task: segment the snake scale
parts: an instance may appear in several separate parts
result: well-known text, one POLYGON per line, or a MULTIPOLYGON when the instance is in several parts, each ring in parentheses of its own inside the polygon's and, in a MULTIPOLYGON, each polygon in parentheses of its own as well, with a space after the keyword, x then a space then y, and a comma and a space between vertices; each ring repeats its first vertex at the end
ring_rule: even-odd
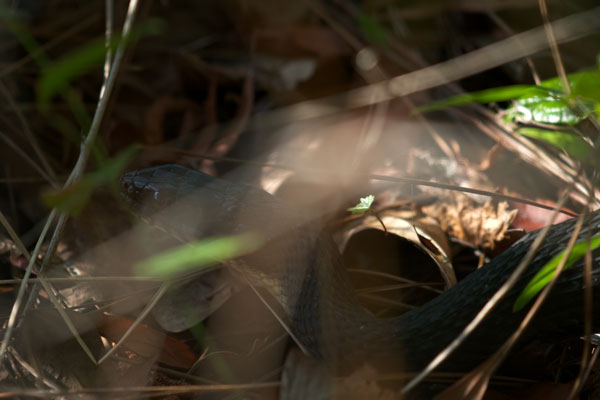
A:
MULTIPOLYGON (((400 368, 411 370, 422 368, 459 333, 507 278, 522 258, 537 232, 527 234, 502 254, 424 306, 393 318, 376 318, 359 304, 334 241, 314 223, 308 220, 298 211, 260 189, 223 180, 177 165, 163 165, 126 173, 121 180, 124 194, 137 214, 184 241, 190 241, 208 237, 257 232, 264 240, 264 245, 253 253, 225 263, 233 267, 249 279, 265 286, 282 305, 289 318, 292 330, 307 351, 341 371, 362 360, 388 370, 400 368)), ((516 313, 511 310, 515 299, 533 276, 548 260, 565 247, 574 225, 573 219, 553 227, 522 278, 467 340, 439 369, 445 371, 463 371, 474 367, 495 351, 517 327, 528 307, 516 313)), ((563 273, 546 302, 521 339, 522 344, 537 338, 560 339, 581 336, 583 329, 583 297, 582 260, 563 273)), ((594 309, 600 311, 600 251, 593 253, 594 309)), ((587 219, 579 238, 600 233, 600 212, 595 212, 587 219)), ((596 328, 600 320, 600 313, 595 310, 593 323, 596 328)))

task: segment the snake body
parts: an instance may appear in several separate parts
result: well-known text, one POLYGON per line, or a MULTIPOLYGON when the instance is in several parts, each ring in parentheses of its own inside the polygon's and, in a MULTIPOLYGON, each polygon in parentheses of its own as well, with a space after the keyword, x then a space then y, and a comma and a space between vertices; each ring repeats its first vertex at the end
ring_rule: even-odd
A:
MULTIPOLYGON (((229 264, 249 278, 266 286, 282 305, 289 318, 292 330, 304 348, 314 356, 325 360, 336 369, 343 370, 364 361, 389 370, 415 370, 423 367, 455 338, 508 277, 525 254, 536 233, 527 234, 505 252, 427 304, 398 317, 383 319, 374 317, 361 306, 353 290, 335 243, 313 222, 309 221, 298 211, 262 190, 216 178, 178 165, 164 165, 126 173, 122 179, 123 193, 139 215, 151 219, 152 223, 186 241, 213 236, 258 232, 266 243, 256 252, 239 258, 229 264)), ((512 312, 514 301, 537 271, 566 245, 574 225, 572 220, 552 227, 547 238, 522 278, 467 340, 439 369, 447 371, 463 371, 474 367, 492 354, 517 327, 528 307, 516 313, 512 312)), ((522 343, 536 338, 564 338, 581 336, 583 324, 583 262, 579 261, 561 275, 555 288, 523 337, 522 343)), ((593 279, 594 309, 600 310, 600 252, 593 252, 593 279)), ((596 212, 588 219, 579 237, 600 233, 600 213, 596 212)), ((595 311, 593 324, 597 326, 600 321, 600 313, 595 311)))

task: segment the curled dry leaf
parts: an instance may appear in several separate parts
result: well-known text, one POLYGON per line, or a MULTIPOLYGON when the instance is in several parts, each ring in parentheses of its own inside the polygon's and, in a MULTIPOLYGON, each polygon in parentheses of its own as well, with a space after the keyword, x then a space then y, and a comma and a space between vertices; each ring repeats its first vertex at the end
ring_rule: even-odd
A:
POLYGON ((413 210, 407 212, 387 210, 379 214, 380 221, 374 217, 368 217, 354 221, 347 225, 339 235, 340 246, 342 253, 346 251, 347 246, 352 236, 367 229, 383 230, 383 224, 388 233, 395 235, 410 242, 421 251, 428 255, 437 266, 441 275, 448 288, 457 283, 450 259, 451 250, 447 240, 438 223, 430 217, 417 215, 413 210))
POLYGON ((454 193, 446 196, 444 200, 423 208, 424 213, 433 217, 440 221, 442 229, 450 235, 477 248, 492 251, 495 247, 497 242, 501 241, 517 214, 518 210, 510 210, 507 202, 496 203, 489 201, 482 205, 478 205, 466 195, 459 193, 454 193))

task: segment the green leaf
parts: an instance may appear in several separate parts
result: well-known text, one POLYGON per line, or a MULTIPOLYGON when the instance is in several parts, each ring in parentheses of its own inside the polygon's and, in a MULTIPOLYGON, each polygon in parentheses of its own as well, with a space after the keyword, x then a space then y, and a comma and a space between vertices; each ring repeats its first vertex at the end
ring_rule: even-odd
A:
POLYGON ((117 184, 125 168, 137 153, 140 149, 140 145, 131 145, 103 164, 101 168, 89 174, 88 178, 97 185, 104 184, 117 184))
MULTIPOLYGON (((580 97, 584 99, 592 100, 595 102, 600 102, 600 70, 591 70, 589 71, 583 71, 567 75, 567 80, 568 80, 571 92, 571 97, 580 97)), ((553 89, 562 93, 566 92, 563 87, 561 78, 555 77, 541 82, 540 86, 550 89, 553 89)))
POLYGON ((122 151, 112 159, 107 161, 97 170, 86 175, 80 180, 65 188, 49 191, 42 195, 42 199, 47 206, 72 215, 77 215, 84 207, 88 202, 95 188, 101 185, 109 185, 116 184, 124 169, 135 154, 139 150, 139 146, 131 146, 122 151))
POLYGON ((516 100, 515 114, 519 116, 520 122, 533 122, 557 125, 572 125, 577 124, 588 118, 591 113, 595 110, 600 99, 600 71, 584 71, 567 75, 571 92, 568 96, 561 79, 556 77, 541 82, 540 89, 547 89, 547 94, 524 96, 516 100), (576 101, 585 109, 580 111, 581 107, 576 107, 576 101))
POLYGON ((546 130, 538 128, 528 127, 524 127, 517 130, 516 133, 543 141, 553 146, 561 149, 567 152, 571 156, 583 162, 590 162, 595 150, 583 139, 575 134, 569 132, 561 131, 546 130))
POLYGON ((76 215, 82 210, 89 200, 96 185, 90 181, 82 178, 82 180, 65 188, 55 191, 50 191, 42 195, 42 199, 47 206, 58 209, 59 211, 67 213, 71 215, 76 215))
POLYGON ((365 14, 359 14, 356 18, 359 28, 370 42, 380 45, 385 46, 388 42, 388 36, 386 28, 378 21, 374 18, 365 14))
POLYGON ((134 266, 134 271, 139 275, 156 277, 167 280, 208 266, 234 258, 253 251, 259 248, 262 242, 256 234, 249 233, 241 235, 209 239, 189 243, 161 253, 139 263, 134 266))
POLYGON ((109 49, 114 50, 122 43, 128 45, 144 36, 156 33, 162 29, 161 23, 157 20, 150 20, 136 29, 125 39, 119 36, 113 37, 107 46, 104 38, 99 38, 70 53, 61 59, 47 66, 44 70, 39 82, 38 93, 40 103, 44 105, 50 102, 57 93, 62 93, 68 87, 70 82, 76 78, 88 72, 94 68, 102 64, 109 49))
MULTIPOLYGON (((551 281, 555 274, 558 266, 566 254, 564 250, 563 250, 549 261, 532 279, 517 299, 513 307, 513 312, 517 312, 521 309, 528 303, 551 281)), ((567 269, 584 256, 587 250, 587 240, 576 244, 573 248, 571 253, 568 258, 563 270, 567 269)), ((593 250, 600 246, 600 234, 591 239, 590 244, 590 249, 593 250)))
POLYGON ((440 101, 417 109, 419 112, 430 111, 472 103, 485 103, 514 100, 517 104, 509 110, 509 116, 513 119, 518 118, 520 122, 533 122, 557 125, 563 124, 568 125, 577 124, 589 117, 591 112, 598 109, 598 104, 600 100, 600 71, 595 70, 574 73, 567 76, 572 94, 567 96, 562 84, 562 80, 556 77, 541 82, 540 86, 524 85, 513 85, 464 94, 440 101), (581 102, 588 111, 575 111, 574 102, 575 98, 581 102))
MULTIPOLYGON (((64 91, 67 87, 70 81, 86 73, 103 62, 107 49, 103 38, 99 38, 66 56, 60 60, 52 64, 44 70, 39 83, 39 99, 42 104, 47 104, 58 93, 64 91)), ((109 48, 115 49, 119 42, 118 38, 111 41, 109 48)))
POLYGON ((519 122, 534 122, 553 125, 574 125, 579 123, 589 117, 589 112, 585 113, 577 113, 573 111, 568 100, 550 96, 534 96, 520 99, 516 101, 515 111, 514 115, 518 115, 519 122))
POLYGON ((428 105, 418 108, 418 112, 432 111, 454 106, 457 106, 472 103, 487 103, 512 100, 523 96, 528 97, 547 94, 547 90, 530 85, 513 85, 511 86, 501 87, 470 93, 463 94, 453 97, 428 105))
POLYGON ((353 215, 360 214, 361 214, 369 210, 374 200, 374 195, 369 195, 365 197, 360 199, 360 203, 359 203, 353 207, 347 209, 347 211, 350 211, 353 215))

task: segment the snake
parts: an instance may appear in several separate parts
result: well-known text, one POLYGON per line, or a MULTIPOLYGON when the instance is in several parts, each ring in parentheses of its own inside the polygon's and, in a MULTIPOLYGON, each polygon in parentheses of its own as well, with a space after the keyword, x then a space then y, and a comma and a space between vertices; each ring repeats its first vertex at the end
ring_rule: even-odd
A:
MULTIPOLYGON (((252 233, 260 235, 263 244, 257 250, 224 262, 252 282, 262 284, 282 306, 295 338, 312 357, 323 360, 335 370, 347 370, 349 366, 364 362, 386 371, 421 370, 459 334, 507 279, 526 253, 538 232, 529 232, 501 254, 426 304, 396 317, 378 318, 361 306, 337 247, 330 235, 316 222, 298 210, 259 188, 214 177, 180 165, 168 164, 127 172, 121 177, 122 192, 135 214, 186 243, 205 238, 252 233)), ((518 327, 529 307, 513 312, 513 306, 517 298, 534 275, 566 246, 575 225, 574 218, 553 226, 528 267, 516 284, 459 347, 438 367, 440 371, 468 371, 487 359, 518 327)), ((584 323, 583 258, 562 272, 554 288, 520 339, 519 346, 536 340, 557 340, 582 336, 584 323)), ((600 252, 592 251, 593 308, 600 310, 600 252)), ((578 240, 600 234, 600 212, 593 212, 586 218, 578 240)), ((600 312, 594 311, 592 324, 597 327, 600 320, 600 312)))

